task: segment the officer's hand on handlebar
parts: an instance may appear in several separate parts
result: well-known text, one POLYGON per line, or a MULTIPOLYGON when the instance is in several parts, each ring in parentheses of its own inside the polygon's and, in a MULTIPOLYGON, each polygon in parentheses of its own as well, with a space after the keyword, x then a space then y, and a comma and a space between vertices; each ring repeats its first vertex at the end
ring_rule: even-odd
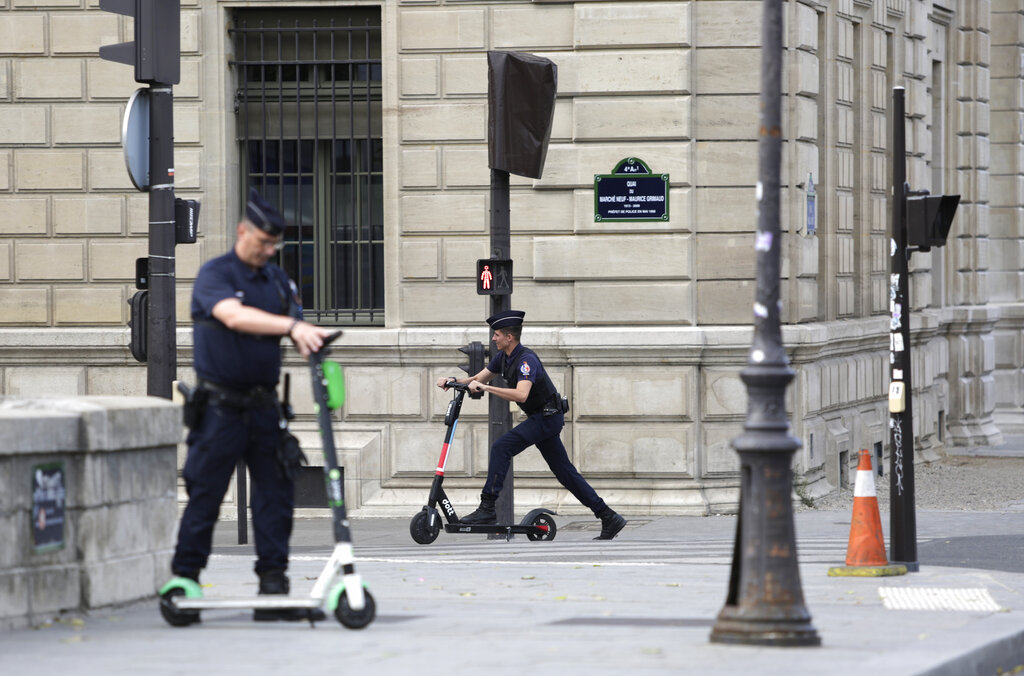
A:
POLYGON ((452 383, 456 382, 456 378, 450 377, 441 377, 437 379, 436 383, 437 387, 447 390, 452 383))
POLYGON ((474 393, 483 391, 484 385, 480 382, 476 380, 473 380, 468 383, 468 388, 471 393, 474 393))
POLYGON ((299 352, 304 358, 308 358, 311 353, 319 351, 324 344, 324 338, 332 334, 336 330, 319 327, 304 321, 299 321, 292 329, 289 335, 299 352))

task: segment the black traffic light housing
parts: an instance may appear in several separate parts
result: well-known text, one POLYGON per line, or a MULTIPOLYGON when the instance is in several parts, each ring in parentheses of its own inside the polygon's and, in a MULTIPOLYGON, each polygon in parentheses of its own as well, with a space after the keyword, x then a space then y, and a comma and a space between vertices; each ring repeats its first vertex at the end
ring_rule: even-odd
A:
POLYGON ((941 247, 945 245, 961 195, 928 195, 926 191, 912 193, 908 192, 906 203, 907 244, 922 252, 928 252, 933 247, 941 247))
POLYGON ((198 222, 200 207, 200 202, 196 200, 188 200, 180 198, 175 198, 175 244, 196 243, 198 228, 198 222))
POLYGON ((149 291, 144 289, 139 291, 132 295, 128 302, 130 306, 130 317, 129 321, 130 333, 129 349, 133 358, 142 363, 146 363, 148 356, 147 340, 148 330, 149 291))
POLYGON ((99 55, 102 59, 134 66, 136 81, 142 83, 178 84, 180 77, 180 0, 100 0, 100 10, 134 17, 134 41, 99 47, 99 55))
MULTIPOLYGON (((486 365, 485 360, 487 351, 481 342, 474 341, 457 349, 468 356, 468 363, 464 364, 460 364, 460 369, 466 372, 468 376, 472 377, 484 369, 486 365)), ((483 395, 483 391, 469 394, 472 399, 480 399, 483 395)))

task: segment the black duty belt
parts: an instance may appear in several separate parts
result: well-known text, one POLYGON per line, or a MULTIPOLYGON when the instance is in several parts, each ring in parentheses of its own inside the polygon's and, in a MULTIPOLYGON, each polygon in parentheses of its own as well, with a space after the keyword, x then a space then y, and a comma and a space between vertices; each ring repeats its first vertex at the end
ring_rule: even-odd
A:
POLYGON ((277 405, 277 394, 275 389, 270 387, 258 386, 243 390, 232 388, 204 379, 199 379, 198 386, 209 393, 209 401, 215 404, 244 409, 269 407, 277 405))

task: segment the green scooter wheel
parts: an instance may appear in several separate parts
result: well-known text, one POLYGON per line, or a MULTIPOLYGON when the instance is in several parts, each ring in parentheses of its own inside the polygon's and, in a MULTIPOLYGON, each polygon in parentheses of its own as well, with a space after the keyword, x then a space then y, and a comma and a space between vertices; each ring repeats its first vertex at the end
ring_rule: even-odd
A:
POLYGON ((335 616, 342 625, 350 629, 360 629, 364 628, 372 622, 375 617, 375 601, 369 591, 364 589, 364 597, 365 601, 363 609, 357 611, 352 609, 349 604, 347 591, 342 593, 335 611, 335 616))
POLYGON ((172 626, 177 627, 182 627, 191 625, 200 621, 200 616, 199 611, 194 610, 182 611, 177 609, 172 601, 173 597, 186 595, 185 590, 179 587, 175 587, 161 595, 160 606, 160 612, 166 622, 172 626))

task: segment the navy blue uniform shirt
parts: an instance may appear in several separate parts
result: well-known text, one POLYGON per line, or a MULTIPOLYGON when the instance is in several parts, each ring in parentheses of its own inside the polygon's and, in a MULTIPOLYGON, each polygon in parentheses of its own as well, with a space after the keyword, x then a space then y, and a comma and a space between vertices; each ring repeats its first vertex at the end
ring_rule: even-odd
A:
MULTIPOLYGON (((517 362, 515 369, 517 380, 527 380, 536 384, 544 370, 538 358, 534 354, 524 351, 523 344, 518 344, 510 356, 501 351, 491 359, 487 367, 488 371, 500 375, 504 373, 505 369, 510 363, 517 362)), ((509 383, 509 387, 515 388, 515 383, 509 383)))
POLYGON ((274 387, 278 383, 281 361, 280 336, 259 336, 230 330, 212 316, 213 307, 223 299, 238 298, 244 306, 254 307, 275 314, 289 314, 292 307, 290 282, 284 271, 275 264, 269 263, 255 271, 242 262, 233 250, 207 262, 201 267, 194 284, 191 307, 191 316, 194 323, 194 367, 199 377, 234 389, 247 389, 254 386, 274 387))

